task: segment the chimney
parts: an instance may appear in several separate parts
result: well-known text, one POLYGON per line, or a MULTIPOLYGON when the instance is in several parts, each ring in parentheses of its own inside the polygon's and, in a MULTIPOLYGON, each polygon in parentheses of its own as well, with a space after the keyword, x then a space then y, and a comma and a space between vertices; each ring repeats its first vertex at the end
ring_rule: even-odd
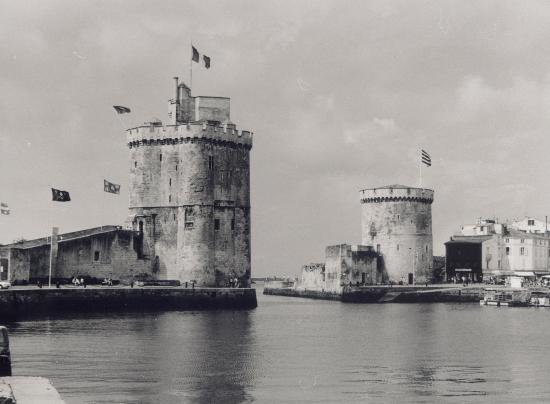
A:
POLYGON ((178 81, 179 79, 178 77, 174 77, 175 83, 175 102, 179 104, 179 91, 178 87, 179 83, 178 81))

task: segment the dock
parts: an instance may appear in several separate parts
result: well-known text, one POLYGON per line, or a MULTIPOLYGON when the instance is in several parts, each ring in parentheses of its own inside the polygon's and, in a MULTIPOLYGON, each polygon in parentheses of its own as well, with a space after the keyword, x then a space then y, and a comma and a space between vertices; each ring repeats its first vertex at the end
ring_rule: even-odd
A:
POLYGON ((15 318, 23 316, 34 316, 49 315, 62 312, 114 312, 164 310, 212 310, 235 309, 253 309, 257 307, 256 290, 252 288, 211 288, 153 287, 89 287, 85 288, 67 287, 57 288, 17 287, 0 291, 0 318, 15 318))

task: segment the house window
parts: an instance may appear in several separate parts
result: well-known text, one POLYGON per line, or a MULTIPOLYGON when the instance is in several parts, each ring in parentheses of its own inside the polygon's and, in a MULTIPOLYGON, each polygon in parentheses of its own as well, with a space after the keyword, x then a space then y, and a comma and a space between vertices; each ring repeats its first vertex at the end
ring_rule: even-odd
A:
POLYGON ((184 228, 187 229, 193 229, 194 225, 194 213, 193 208, 187 208, 185 209, 184 228))
POLYGON ((171 195, 169 195, 169 202, 171 202, 171 195))
POLYGON ((526 248, 522 247, 520 249, 520 255, 526 255, 525 253, 525 249, 526 248))
POLYGON ((377 244, 376 250, 378 254, 379 252, 380 254, 380 244, 377 244))
POLYGON ((177 173, 178 169, 178 164, 176 164, 175 166, 175 170, 177 173))
POLYGON ((400 247, 398 243, 397 245, 397 250, 398 252, 400 247))
POLYGON ((524 239, 520 239, 520 243, 524 243, 524 239))
POLYGON ((94 251, 94 261, 99 261, 100 259, 100 251, 96 251, 98 250, 94 251))
POLYGON ((172 182, 170 177, 169 182, 169 186, 171 187, 172 182))
POLYGON ((162 161, 162 152, 159 156, 159 160, 162 161))
POLYGON ((509 238, 506 238, 505 241, 507 243, 509 243, 509 238))
POLYGON ((220 219, 216 219, 215 218, 214 223, 215 230, 219 230, 220 228, 220 219))
POLYGON ((137 168, 137 161, 134 162, 134 167, 137 168))
POLYGON ((510 252, 510 247, 506 247, 506 255, 508 256, 510 252))
POLYGON ((535 225, 534 221, 535 223, 534 219, 529 219, 528 222, 528 226, 533 226, 535 225))

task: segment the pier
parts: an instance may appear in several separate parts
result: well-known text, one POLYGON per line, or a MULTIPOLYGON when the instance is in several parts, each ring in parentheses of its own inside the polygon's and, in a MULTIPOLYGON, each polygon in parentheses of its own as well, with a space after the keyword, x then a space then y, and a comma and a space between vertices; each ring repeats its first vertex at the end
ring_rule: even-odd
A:
POLYGON ((107 312, 130 311, 171 310, 240 309, 253 309, 257 307, 256 291, 252 288, 207 288, 163 287, 98 287, 76 288, 72 287, 62 288, 16 288, 0 291, 0 317, 5 318, 15 318, 21 316, 49 315, 61 312, 107 312))
POLYGON ((465 287, 453 285, 432 285, 428 286, 372 286, 345 288, 341 294, 325 291, 301 289, 272 287, 266 286, 262 294, 329 300, 337 300, 349 303, 425 303, 448 302, 469 302, 467 303, 479 302, 483 297, 484 286, 471 286, 465 287))

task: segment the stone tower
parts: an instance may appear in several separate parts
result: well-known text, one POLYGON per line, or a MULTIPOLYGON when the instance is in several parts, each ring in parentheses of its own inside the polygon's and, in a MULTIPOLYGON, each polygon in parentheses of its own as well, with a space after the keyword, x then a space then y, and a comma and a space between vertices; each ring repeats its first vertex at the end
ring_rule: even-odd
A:
POLYGON ((360 191, 360 199, 362 206, 362 244, 367 245, 373 245, 380 255, 381 265, 391 281, 396 282, 402 281, 408 283, 413 277, 417 283, 422 283, 432 279, 433 263, 432 222, 431 210, 434 194, 433 190, 409 187, 400 185, 391 185, 379 188, 367 189, 360 191))
POLYGON ((201 286, 226 286, 230 279, 238 278, 241 286, 249 286, 251 273, 250 251, 250 152, 252 145, 252 132, 238 130, 230 120, 230 99, 223 97, 192 97, 189 87, 175 79, 175 98, 169 101, 169 122, 166 126, 157 121, 127 130, 127 140, 130 151, 129 225, 139 233, 137 249, 142 258, 150 261, 154 272, 159 279, 176 279, 182 281, 194 281, 201 286))

